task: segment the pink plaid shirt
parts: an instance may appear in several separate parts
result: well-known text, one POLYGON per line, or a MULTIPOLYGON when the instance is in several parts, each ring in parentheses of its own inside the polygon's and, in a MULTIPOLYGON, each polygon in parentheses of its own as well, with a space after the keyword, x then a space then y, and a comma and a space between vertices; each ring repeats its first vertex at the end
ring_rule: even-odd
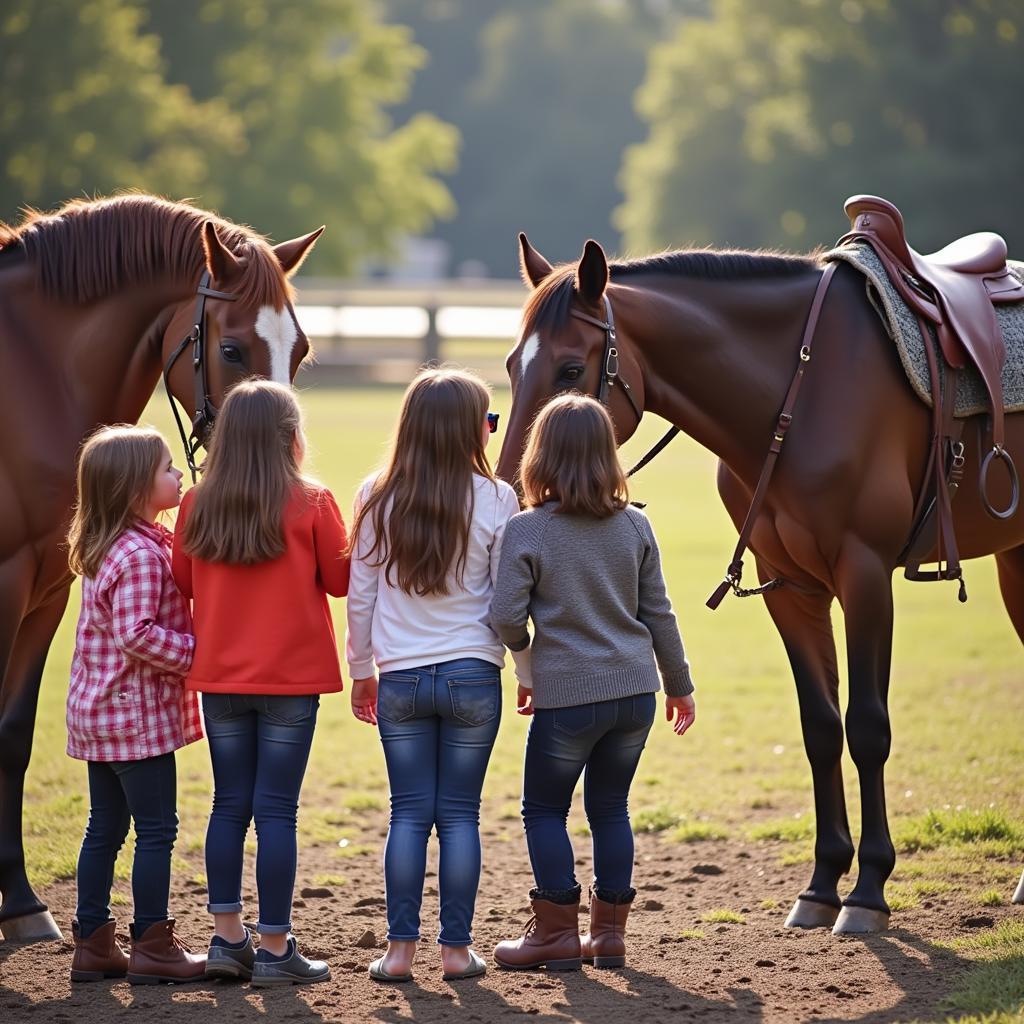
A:
POLYGON ((68 755, 87 761, 135 761, 167 753, 202 738, 201 717, 196 693, 183 689, 183 681, 192 661, 194 642, 189 606, 173 581, 169 557, 172 534, 160 525, 137 520, 113 542, 95 578, 83 578, 81 607, 67 703, 68 755))

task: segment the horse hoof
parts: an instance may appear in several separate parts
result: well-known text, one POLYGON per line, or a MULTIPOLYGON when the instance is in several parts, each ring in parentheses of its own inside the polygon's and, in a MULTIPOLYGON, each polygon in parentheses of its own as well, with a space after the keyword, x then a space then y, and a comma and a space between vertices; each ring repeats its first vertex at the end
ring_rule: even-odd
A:
POLYGON ((1024 872, 1022 872, 1021 878, 1013 898, 1013 903, 1020 905, 1024 904, 1024 872))
POLYGON ((809 900, 798 898, 785 922, 785 927, 809 929, 816 928, 832 928, 840 912, 838 908, 830 905, 809 900))
POLYGON ((884 931, 888 928, 890 912, 857 906, 844 906, 840 912, 833 928, 833 935, 872 933, 884 931))
POLYGON ((38 912, 8 919, 0 923, 0 934, 6 942, 25 944, 43 941, 63 940, 62 933, 48 910, 38 912))

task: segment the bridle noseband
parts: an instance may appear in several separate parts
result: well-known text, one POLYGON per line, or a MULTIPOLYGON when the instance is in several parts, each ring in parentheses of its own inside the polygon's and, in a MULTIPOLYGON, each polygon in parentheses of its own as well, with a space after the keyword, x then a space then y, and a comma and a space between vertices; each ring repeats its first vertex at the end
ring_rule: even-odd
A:
MULTIPOLYGON (((574 317, 599 328, 604 331, 605 335, 599 382, 594 397, 604 405, 608 406, 610 389, 618 385, 626 396, 639 424, 642 420, 643 410, 638 406, 628 383, 620 372, 620 364, 614 318, 611 303, 606 293, 603 297, 606 319, 602 320, 576 309, 571 309, 570 314, 574 317)), ((666 433, 627 473, 627 477, 633 475, 653 460, 682 429, 673 425, 666 433)))
POLYGON ((209 270, 204 270, 196 290, 197 299, 191 331, 176 347, 167 360, 163 369, 163 380, 185 452, 185 457, 193 482, 196 482, 198 469, 196 459, 199 448, 204 444, 213 425, 216 415, 216 410, 208 394, 205 358, 206 336, 206 298, 214 298, 226 301, 236 301, 237 294, 215 290, 209 287, 211 276, 209 270), (195 410, 190 432, 187 436, 169 384, 169 374, 180 355, 191 342, 193 349, 192 357, 195 391, 195 410))

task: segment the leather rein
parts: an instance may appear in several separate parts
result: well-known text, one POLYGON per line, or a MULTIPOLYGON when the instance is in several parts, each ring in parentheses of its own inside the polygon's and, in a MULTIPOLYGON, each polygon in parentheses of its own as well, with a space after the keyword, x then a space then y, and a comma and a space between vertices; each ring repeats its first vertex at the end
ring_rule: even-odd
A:
MULTIPOLYGON (((829 263, 819 281, 810 307, 799 350, 799 362, 785 397, 768 452, 732 557, 723 580, 706 602, 710 609, 715 610, 730 590, 739 598, 760 595, 784 585, 782 578, 775 578, 756 588, 742 588, 743 556, 748 546, 755 522, 761 510, 774 469, 793 418, 793 411, 804 375, 810 359, 814 336, 827 290, 836 269, 836 263, 829 263)), ((610 301, 605 293, 603 297, 606 316, 604 321, 576 309, 569 310, 572 316, 598 327, 606 332, 600 377, 595 397, 607 406, 611 386, 620 385, 640 423, 644 411, 638 407, 628 384, 619 372, 619 358, 613 313, 610 301)), ((682 429, 674 425, 626 474, 630 477, 648 464, 682 429)))
POLYGON ((199 448, 205 444, 216 417, 216 409, 209 396, 206 375, 206 302, 209 297, 231 302, 237 298, 237 294, 216 290, 210 287, 211 275, 209 270, 204 270, 196 290, 197 300, 191 330, 176 347, 168 358, 163 368, 164 385, 184 449, 186 462, 194 484, 197 479, 198 467, 196 459, 199 448), (188 344, 192 344, 192 362, 194 378, 195 410, 191 424, 191 432, 187 435, 170 387, 169 373, 188 344))

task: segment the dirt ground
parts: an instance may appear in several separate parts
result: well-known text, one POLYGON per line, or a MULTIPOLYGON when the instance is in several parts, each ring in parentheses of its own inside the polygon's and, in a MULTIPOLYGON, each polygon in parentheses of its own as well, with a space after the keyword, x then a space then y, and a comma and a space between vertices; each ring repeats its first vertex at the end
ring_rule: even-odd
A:
MULTIPOLYGON (((983 914, 954 895, 936 897, 894 917, 894 928, 881 936, 836 939, 828 931, 802 932, 781 927, 790 903, 804 881, 808 866, 781 867, 773 845, 723 842, 678 845, 641 835, 637 848, 637 899, 629 923, 629 962, 622 971, 585 968, 581 973, 508 973, 491 966, 484 978, 455 983, 442 982, 433 931, 437 909, 436 878, 429 876, 423 916, 425 940, 411 984, 386 986, 368 980, 366 967, 377 954, 365 932, 381 947, 385 924, 378 851, 368 851, 344 860, 345 885, 312 887, 296 898, 295 929, 305 953, 329 960, 334 975, 329 983, 286 991, 254 992, 245 984, 218 982, 184 986, 132 987, 123 982, 70 985, 71 945, 57 942, 24 947, 0 944, 0 1021, 101 1023, 125 1010, 143 1009, 160 1020, 207 1024, 254 1019, 262 1014, 292 1021, 497 1021, 528 1013, 540 1021, 606 1024, 610 1021, 848 1021, 871 1022, 944 1019, 941 1003, 971 965, 957 954, 935 948, 930 941, 974 933, 1019 909, 997 907, 983 914), (743 914, 743 923, 707 923, 702 915, 724 907, 743 914)), ((526 895, 530 882, 522 843, 496 832, 485 840, 485 866, 477 909, 475 946, 488 957, 496 941, 514 935, 528 917, 526 895)), ((203 888, 196 882, 176 883, 171 905, 183 937, 199 950, 208 939, 203 888)), ((300 852, 300 879, 339 871, 336 852, 322 846, 300 852)), ((44 894, 58 922, 66 928, 74 909, 74 884, 60 882, 44 894)), ((128 906, 117 906, 119 933, 127 931, 128 906)), ((581 856, 579 875, 586 878, 588 861, 581 856)), ((246 906, 256 911, 250 890, 246 906)))

